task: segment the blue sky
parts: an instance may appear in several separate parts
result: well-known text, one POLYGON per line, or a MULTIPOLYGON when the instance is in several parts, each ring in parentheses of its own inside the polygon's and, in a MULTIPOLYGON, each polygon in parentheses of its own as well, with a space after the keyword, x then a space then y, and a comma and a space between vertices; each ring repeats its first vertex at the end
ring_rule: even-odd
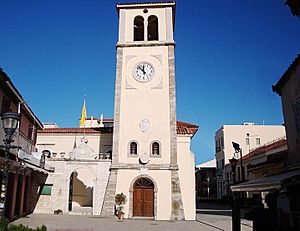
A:
MULTIPOLYGON (((195 0, 177 0, 175 32, 176 54, 177 119, 199 125, 200 129, 193 139, 192 149, 196 155, 196 164, 214 158, 214 132, 224 124, 240 124, 246 121, 269 124, 283 124, 280 97, 272 92, 271 87, 280 77, 299 52, 300 19, 292 16, 284 0, 243 0, 217 0, 213 1, 195 0)), ((48 0, 0 0, 0 65, 10 77, 36 115, 44 122, 55 122, 61 127, 77 127, 84 95, 87 95, 87 113, 96 117, 103 113, 106 118, 113 118, 113 111, 116 55, 115 46, 117 39, 118 19, 115 7, 115 1, 85 0, 62 0, 58 1, 48 0)))

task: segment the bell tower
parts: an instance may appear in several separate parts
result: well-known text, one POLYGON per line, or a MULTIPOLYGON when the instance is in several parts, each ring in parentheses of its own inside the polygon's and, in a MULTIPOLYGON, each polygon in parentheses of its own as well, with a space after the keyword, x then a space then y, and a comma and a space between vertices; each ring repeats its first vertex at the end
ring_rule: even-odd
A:
MULTIPOLYGON (((175 2, 154 2, 150 3, 128 3, 116 4, 119 17, 119 30, 118 34, 116 72, 114 117, 113 151, 110 177, 106 194, 113 196, 117 193, 123 192, 127 196, 128 202, 125 206, 125 216, 131 217, 138 216, 152 216, 156 219, 184 219, 180 185, 178 174, 177 153, 176 110, 174 52, 175 43, 173 37, 175 14, 175 2), (135 192, 136 182, 147 182, 153 186, 153 192, 145 190, 140 195, 140 190, 135 192), (138 196, 142 202, 135 202, 138 196)), ((112 197, 106 195, 103 215, 110 211, 112 197)))

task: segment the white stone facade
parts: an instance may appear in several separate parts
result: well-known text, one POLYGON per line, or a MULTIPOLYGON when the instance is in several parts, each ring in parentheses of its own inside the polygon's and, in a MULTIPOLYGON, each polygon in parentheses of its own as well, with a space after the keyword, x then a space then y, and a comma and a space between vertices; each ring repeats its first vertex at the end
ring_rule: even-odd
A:
POLYGON ((55 173, 50 173, 45 184, 52 185, 52 190, 51 195, 42 195, 41 194, 35 209, 35 212, 40 213, 53 213, 55 210, 60 209, 65 213, 68 213, 73 211, 81 214, 86 212, 85 211, 79 209, 75 210, 73 204, 73 210, 69 211, 68 207, 69 199, 70 175, 75 171, 81 170, 81 173, 89 177, 92 182, 93 194, 93 202, 91 208, 88 212, 94 215, 100 215, 109 174, 110 160, 81 160, 59 159, 48 159, 47 163, 55 168, 55 173))

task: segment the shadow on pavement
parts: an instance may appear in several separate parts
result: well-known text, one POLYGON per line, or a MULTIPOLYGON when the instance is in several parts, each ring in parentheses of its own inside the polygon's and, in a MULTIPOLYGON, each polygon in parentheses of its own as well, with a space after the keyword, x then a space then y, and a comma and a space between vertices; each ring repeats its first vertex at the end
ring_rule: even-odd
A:
POLYGON ((211 200, 213 201, 206 201, 202 200, 197 202, 197 206, 196 213, 199 214, 209 214, 216 215, 231 216, 231 206, 223 203, 219 203, 218 201, 211 200))

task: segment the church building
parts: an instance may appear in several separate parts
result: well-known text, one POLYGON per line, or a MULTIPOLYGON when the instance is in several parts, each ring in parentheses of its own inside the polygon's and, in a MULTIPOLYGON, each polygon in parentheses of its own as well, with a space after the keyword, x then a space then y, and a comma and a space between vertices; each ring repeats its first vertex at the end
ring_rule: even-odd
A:
POLYGON ((192 136, 198 131, 198 126, 176 120, 175 61, 175 43, 173 38, 175 14, 175 2, 169 2, 125 3, 117 4, 119 23, 118 41, 116 47, 116 70, 114 119, 92 118, 85 118, 80 128, 59 128, 53 125, 45 127, 43 131, 39 131, 37 144, 38 152, 42 152, 47 154, 46 162, 55 168, 55 172, 50 174, 45 184, 51 188, 51 195, 41 195, 36 207, 36 212, 52 212, 58 208, 69 214, 77 211, 106 216, 113 215, 115 211, 115 194, 122 193, 126 195, 127 201, 124 206, 125 218, 143 217, 158 220, 195 220, 195 177, 194 173, 195 165, 194 155, 190 149, 192 136))

